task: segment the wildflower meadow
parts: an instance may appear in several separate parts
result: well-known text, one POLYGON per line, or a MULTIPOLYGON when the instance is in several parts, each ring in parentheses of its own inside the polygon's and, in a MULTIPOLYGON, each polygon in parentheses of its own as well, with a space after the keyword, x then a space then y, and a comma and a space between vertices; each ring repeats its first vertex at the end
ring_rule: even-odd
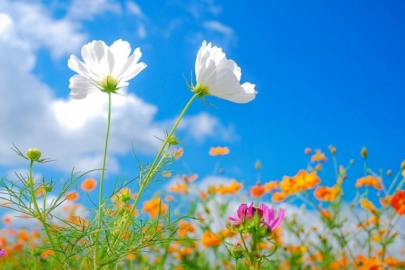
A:
MULTIPOLYGON (((160 148, 153 159, 144 164, 138 164, 139 174, 133 179, 117 176, 112 189, 106 187, 106 172, 109 166, 108 158, 110 127, 114 122, 113 99, 122 94, 121 89, 137 81, 144 69, 156 63, 143 63, 141 48, 132 49, 127 41, 119 39, 109 45, 99 39, 83 45, 80 57, 72 55, 66 64, 75 74, 69 80, 70 96, 74 99, 84 99, 96 92, 102 92, 108 103, 108 112, 106 116, 102 163, 99 168, 90 167, 85 171, 73 170, 62 182, 40 172, 47 162, 57 162, 37 148, 19 149, 17 141, 11 146, 17 156, 25 161, 28 173, 16 173, 17 179, 11 179, 8 174, 0 178, 0 207, 11 211, 3 217, 0 235, 0 269, 405 269, 405 233, 403 220, 405 213, 405 162, 398 161, 398 166, 387 171, 369 169, 367 161, 374 157, 365 146, 353 160, 338 160, 338 149, 331 145, 326 149, 304 149, 302 158, 304 166, 296 169, 295 175, 286 175, 278 180, 261 180, 262 162, 245 165, 256 169, 256 184, 249 186, 236 179, 226 182, 208 181, 200 183, 200 175, 172 170, 170 166, 181 161, 186 150, 176 132, 192 103, 201 102, 208 109, 214 105, 205 98, 209 96, 240 104, 241 111, 245 103, 254 102, 256 95, 255 84, 243 81, 241 68, 233 60, 228 59, 223 49, 210 42, 203 41, 196 53, 194 75, 186 80, 183 91, 188 91, 189 98, 172 126, 160 140, 160 148), (328 166, 334 171, 328 177, 334 184, 326 185, 320 173, 328 166), (362 166, 363 174, 351 174, 352 166, 362 166), (356 190, 354 197, 345 197, 347 189, 356 190)), ((219 158, 232 154, 232 149, 225 146, 211 147, 204 158, 219 158)), ((221 177, 221 168, 215 167, 213 172, 221 177)))

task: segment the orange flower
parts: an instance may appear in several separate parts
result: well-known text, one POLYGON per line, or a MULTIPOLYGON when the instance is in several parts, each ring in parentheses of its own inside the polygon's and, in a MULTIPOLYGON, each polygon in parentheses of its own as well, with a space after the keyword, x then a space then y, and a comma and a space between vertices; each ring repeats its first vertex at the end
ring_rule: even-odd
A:
POLYGON ((217 187, 216 190, 219 194, 224 195, 228 194, 235 195, 243 186, 243 184, 238 182, 237 181, 233 179, 229 185, 221 186, 217 187))
POLYGON ((173 149, 173 153, 174 157, 178 160, 179 159, 183 156, 184 152, 184 149, 182 148, 176 148, 178 149, 173 149))
POLYGON ((228 147, 211 147, 209 151, 209 155, 213 156, 222 155, 226 155, 230 153, 230 151, 228 147))
POLYGON ((313 171, 309 173, 305 170, 300 170, 294 177, 284 176, 281 182, 280 183, 280 188, 282 192, 288 195, 294 194, 305 190, 314 188, 316 185, 320 183, 320 180, 315 171, 313 171))
POLYGON ((264 184, 265 191, 266 193, 270 192, 275 189, 277 189, 279 185, 277 181, 271 181, 269 182, 264 184))
POLYGON ((186 194, 188 194, 188 188, 187 184, 183 183, 179 183, 175 184, 169 187, 169 190, 172 192, 186 194))
POLYGON ((143 205, 143 211, 148 213, 151 218, 153 218, 159 215, 159 214, 163 214, 166 213, 168 206, 165 204, 161 202, 163 201, 159 198, 153 198, 152 200, 144 202, 143 205))
POLYGON ((207 199, 208 197, 208 193, 204 192, 200 192, 200 199, 203 200, 207 199))
POLYGON ((330 263, 329 266, 332 269, 346 269, 350 262, 348 258, 346 257, 344 258, 340 258, 338 261, 330 263))
POLYGON ((321 152, 321 150, 316 150, 316 153, 311 157, 311 161, 312 163, 317 162, 323 162, 321 161, 327 162, 327 159, 324 153, 321 152))
POLYGON ((188 232, 192 233, 196 231, 194 225, 189 222, 188 222, 181 220, 179 223, 177 232, 179 236, 179 237, 183 238, 186 237, 186 236, 188 232))
POLYGON ((380 204, 384 206, 389 205, 391 204, 392 196, 386 196, 386 198, 380 198, 379 201, 380 199, 380 204))
POLYGON ((236 233, 231 231, 227 228, 225 228, 221 231, 221 235, 225 238, 227 238, 232 237, 236 235, 236 233))
POLYGON ((3 222, 8 225, 11 224, 12 218, 10 216, 6 216, 3 218, 3 222))
POLYGON ((44 260, 48 258, 55 253, 54 252, 53 250, 46 250, 42 252, 40 256, 42 260, 43 258, 44 260))
POLYGON ((76 191, 72 191, 67 193, 66 194, 66 199, 69 201, 74 201, 78 200, 79 196, 78 192, 76 191))
POLYGON ((327 219, 331 219, 332 218, 332 214, 326 209, 322 209, 321 211, 321 215, 325 218, 327 219))
POLYGON ((341 195, 341 189, 337 186, 329 187, 323 186, 319 186, 315 189, 314 194, 315 198, 316 198, 321 201, 329 201, 327 202, 333 201, 341 195))
POLYGON ((96 180, 92 178, 89 178, 82 181, 81 186, 82 190, 87 191, 85 192, 90 192, 94 190, 97 185, 97 181, 96 180))
POLYGON ((382 262, 381 262, 375 257, 367 258, 366 256, 362 255, 357 255, 355 258, 355 265, 357 268, 355 269, 362 270, 376 270, 383 269, 382 266, 382 262))
POLYGON ((361 207, 366 210, 374 214, 376 213, 376 208, 372 202, 365 198, 364 198, 360 200, 361 207))
POLYGON ((259 181, 255 186, 251 187, 250 194, 251 197, 255 198, 259 198, 263 196, 265 192, 265 190, 264 186, 261 185, 259 181))
POLYGON ((37 197, 41 197, 44 193, 45 191, 45 187, 42 185, 38 187, 35 191, 35 193, 37 197))
POLYGON ((284 201, 287 196, 285 193, 281 192, 274 192, 272 196, 272 201, 275 202, 279 202, 284 201))
POLYGON ((391 202, 391 206, 397 211, 398 215, 405 215, 405 190, 400 190, 402 191, 399 191, 395 194, 392 197, 391 202))
POLYGON ((29 238, 29 233, 25 230, 20 230, 18 234, 18 239, 24 242, 28 242, 29 238))
POLYGON ((304 153, 308 155, 311 154, 312 151, 311 148, 305 148, 304 151, 304 153))
POLYGON ((205 247, 209 247, 216 246, 220 245, 221 241, 221 239, 217 236, 211 233, 211 231, 207 230, 203 233, 201 240, 201 242, 205 247))
POLYGON ((189 183, 193 182, 198 179, 198 174, 194 174, 189 177, 187 175, 183 175, 182 178, 185 183, 189 183))
POLYGON ((382 190, 382 186, 380 182, 380 179, 374 176, 370 175, 357 179, 356 184, 356 188, 359 188, 363 186, 371 186, 379 190, 382 190))

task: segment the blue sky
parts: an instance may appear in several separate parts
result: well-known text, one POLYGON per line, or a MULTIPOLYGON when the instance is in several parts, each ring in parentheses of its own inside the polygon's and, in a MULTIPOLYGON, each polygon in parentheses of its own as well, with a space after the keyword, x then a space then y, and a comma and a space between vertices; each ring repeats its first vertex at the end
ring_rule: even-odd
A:
MULTIPOLYGON (((153 135, 160 136, 170 125, 191 96, 186 86, 183 75, 189 79, 194 67, 195 58, 202 41, 206 40, 222 48, 242 68, 242 80, 256 84, 257 98, 250 103, 242 105, 215 98, 207 98, 219 108, 207 108, 200 102, 194 102, 178 134, 186 155, 172 168, 187 173, 198 173, 202 178, 210 174, 218 159, 225 171, 225 176, 235 178, 249 186, 255 184, 256 176, 253 166, 256 160, 261 160, 263 167, 261 177, 263 181, 279 179, 284 175, 293 175, 308 164, 303 148, 321 149, 328 153, 327 145, 334 145, 338 150, 339 164, 347 164, 352 157, 357 161, 349 180, 362 176, 362 166, 359 153, 363 146, 367 146, 370 156, 367 163, 374 169, 393 169, 395 173, 405 156, 404 96, 405 82, 405 30, 404 4, 398 2, 341 1, 258 1, 252 4, 245 1, 130 1, 107 0, 85 1, 27 1, 3 0, 0 4, 0 70, 0 95, 4 104, 0 110, 0 174, 26 170, 27 164, 17 158, 10 148, 14 142, 21 150, 31 147, 39 147, 45 156, 59 160, 44 166, 38 166, 39 173, 65 179, 73 166, 84 171, 101 166, 102 143, 104 136, 103 106, 97 96, 81 103, 72 102, 69 97, 68 79, 75 74, 66 67, 70 53, 79 55, 81 46, 94 39, 100 39, 109 44, 118 39, 128 40, 133 48, 140 47, 143 54, 141 60, 149 66, 130 82, 125 98, 113 112, 111 153, 108 164, 110 180, 125 174, 130 177, 137 175, 137 164, 131 154, 131 140, 143 163, 150 162, 159 145, 153 135), (214 158, 207 155, 210 146, 227 146, 232 150, 229 156, 214 158), (62 109, 73 111, 69 119, 54 117, 62 109), (66 124, 81 122, 81 125, 73 127, 66 124)), ((331 184, 332 163, 328 162, 325 173, 319 174, 326 184, 331 184)))

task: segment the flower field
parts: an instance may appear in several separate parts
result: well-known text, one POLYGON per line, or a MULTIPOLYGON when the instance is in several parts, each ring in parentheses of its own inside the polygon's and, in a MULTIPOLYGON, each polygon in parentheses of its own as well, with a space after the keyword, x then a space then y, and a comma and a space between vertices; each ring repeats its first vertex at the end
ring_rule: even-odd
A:
MULTIPOLYGON (((327 151, 304 149, 303 160, 308 165, 296 169, 296 174, 284 176, 280 179, 258 179, 255 185, 248 185, 236 179, 230 180, 222 177, 221 168, 216 168, 213 175, 209 175, 203 180, 198 174, 185 174, 170 170, 170 165, 182 159, 184 150, 175 132, 192 101, 199 100, 207 106, 211 105, 204 97, 212 96, 236 103, 248 103, 256 98, 255 84, 247 82, 241 83, 242 69, 218 47, 204 41, 196 56, 195 67, 195 86, 192 78, 188 84, 191 97, 172 127, 161 140, 161 147, 153 161, 140 167, 139 177, 129 180, 116 180, 113 190, 105 187, 110 126, 112 119, 111 99, 147 66, 140 60, 142 53, 138 47, 132 53, 128 41, 118 40, 108 47, 103 41, 93 41, 83 46, 81 60, 72 54, 67 65, 77 73, 70 80, 71 98, 82 99, 95 92, 102 92, 109 101, 102 166, 99 177, 88 176, 92 169, 85 173, 73 172, 59 184, 47 176, 39 177, 43 163, 50 162, 39 149, 31 148, 23 152, 14 145, 13 150, 27 162, 28 174, 17 174, 17 181, 6 176, 0 179, 0 206, 15 213, 3 216, 0 234, 0 269, 405 269, 405 189, 405 162, 398 161, 398 167, 387 171, 377 171, 367 166, 367 160, 371 158, 366 148, 362 148, 357 158, 344 164, 337 158, 338 149, 330 145, 327 151), (333 167, 333 175, 328 175, 328 186, 320 175, 326 165, 333 167), (363 173, 359 175, 350 172, 353 166, 363 166, 363 173), (346 197, 344 192, 349 189, 355 191, 355 197, 346 197), (158 190, 152 197, 147 194, 147 189, 158 190)), ((211 147, 207 155, 218 157, 231 154, 229 147, 211 147)), ((258 161, 254 166, 259 176, 263 165, 258 161)))

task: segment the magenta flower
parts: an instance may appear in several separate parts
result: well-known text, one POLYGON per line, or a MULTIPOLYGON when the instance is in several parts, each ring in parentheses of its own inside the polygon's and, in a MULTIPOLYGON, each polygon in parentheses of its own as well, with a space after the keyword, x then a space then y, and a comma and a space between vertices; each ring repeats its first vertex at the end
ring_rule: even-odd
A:
POLYGON ((270 207, 269 207, 262 203, 259 207, 259 215, 260 213, 260 209, 262 212, 262 217, 264 218, 263 222, 269 226, 267 227, 270 227, 272 231, 278 227, 282 222, 283 221, 285 212, 284 209, 280 208, 279 211, 278 216, 276 219, 274 216, 274 209, 270 207))
POLYGON ((6 251, 5 250, 0 248, 0 257, 2 257, 6 255, 6 251))
POLYGON ((243 224, 247 221, 252 220, 256 213, 259 221, 262 225, 265 224, 271 231, 277 228, 282 222, 284 218, 284 209, 281 208, 277 218, 274 217, 274 208, 269 207, 262 203, 258 208, 253 206, 253 202, 249 207, 245 203, 240 205, 237 211, 237 216, 229 216, 229 220, 233 221, 237 225, 243 224))

